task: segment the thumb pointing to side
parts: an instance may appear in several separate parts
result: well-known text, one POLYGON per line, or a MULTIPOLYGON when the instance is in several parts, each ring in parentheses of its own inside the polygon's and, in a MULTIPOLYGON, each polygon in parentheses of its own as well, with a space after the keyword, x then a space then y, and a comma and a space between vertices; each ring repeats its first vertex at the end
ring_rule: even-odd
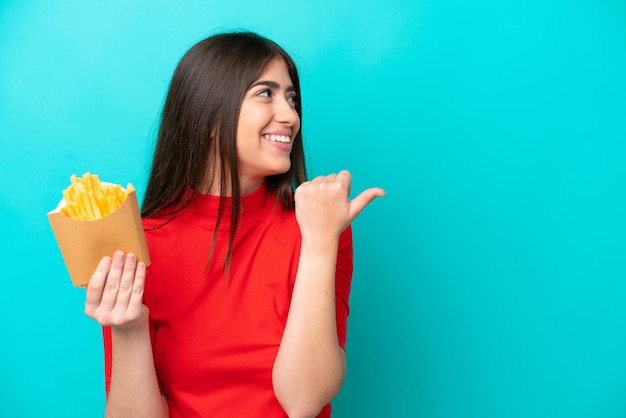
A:
POLYGON ((349 222, 352 222, 361 212, 366 206, 372 202, 375 198, 385 196, 385 191, 380 188, 369 188, 360 193, 359 195, 349 202, 349 207, 348 212, 349 222))

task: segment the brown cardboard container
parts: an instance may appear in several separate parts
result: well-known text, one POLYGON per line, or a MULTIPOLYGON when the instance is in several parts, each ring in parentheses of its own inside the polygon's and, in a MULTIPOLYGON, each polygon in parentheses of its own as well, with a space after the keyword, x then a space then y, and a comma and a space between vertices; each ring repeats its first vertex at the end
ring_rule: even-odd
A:
POLYGON ((70 218, 59 212, 64 203, 62 199, 57 208, 47 214, 49 220, 73 284, 78 287, 85 287, 89 281, 100 261, 105 256, 112 256, 115 251, 119 250, 137 255, 138 260, 149 266, 150 262, 135 191, 131 191, 126 198, 123 204, 116 211, 105 217, 97 220, 81 221, 70 218))

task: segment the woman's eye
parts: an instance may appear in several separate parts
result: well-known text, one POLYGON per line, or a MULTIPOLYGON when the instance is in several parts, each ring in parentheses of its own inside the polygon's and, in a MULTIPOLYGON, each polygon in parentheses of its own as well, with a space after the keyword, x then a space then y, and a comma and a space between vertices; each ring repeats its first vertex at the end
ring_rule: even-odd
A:
POLYGON ((295 96, 289 96, 287 99, 291 104, 296 105, 299 103, 298 96, 294 95, 295 96))
POLYGON ((272 97, 271 89, 270 91, 268 88, 257 93, 257 96, 264 97, 272 97))

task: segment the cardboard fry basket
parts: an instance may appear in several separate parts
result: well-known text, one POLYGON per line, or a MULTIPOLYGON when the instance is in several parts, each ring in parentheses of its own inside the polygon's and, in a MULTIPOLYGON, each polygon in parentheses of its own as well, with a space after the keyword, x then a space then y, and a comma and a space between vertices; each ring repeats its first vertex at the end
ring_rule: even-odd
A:
POLYGON ((49 220, 70 276, 74 286, 85 287, 89 281, 100 261, 105 256, 112 256, 115 251, 119 250, 136 255, 138 260, 143 262, 148 266, 150 262, 135 191, 131 191, 128 195, 121 206, 114 212, 107 216, 97 220, 80 221, 68 217, 59 212, 64 203, 62 199, 57 208, 47 214, 49 220))

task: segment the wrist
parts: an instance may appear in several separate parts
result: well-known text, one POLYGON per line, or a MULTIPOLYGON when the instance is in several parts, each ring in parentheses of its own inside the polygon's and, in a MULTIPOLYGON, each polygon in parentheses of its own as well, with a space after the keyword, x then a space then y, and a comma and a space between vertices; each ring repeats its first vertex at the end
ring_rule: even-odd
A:
POLYGON ((143 337, 147 334, 149 334, 149 319, 147 309, 144 309, 140 317, 130 322, 116 325, 111 325, 111 329, 112 335, 122 338, 126 338, 143 337))
POLYGON ((302 250, 307 251, 314 253, 336 253, 337 251, 339 240, 339 235, 319 234, 312 233, 310 234, 302 234, 302 250))

